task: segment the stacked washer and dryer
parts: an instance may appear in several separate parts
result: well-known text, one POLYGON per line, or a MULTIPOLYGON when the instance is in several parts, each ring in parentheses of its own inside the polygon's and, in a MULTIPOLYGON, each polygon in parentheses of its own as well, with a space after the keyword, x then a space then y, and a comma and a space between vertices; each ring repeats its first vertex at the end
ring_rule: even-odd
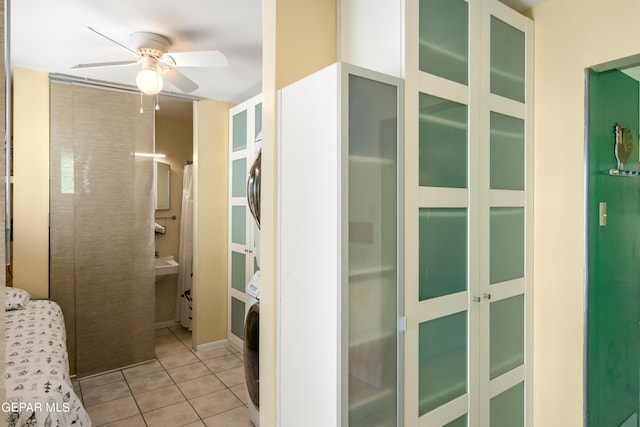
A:
POLYGON ((257 271, 247 286, 246 315, 244 333, 244 366, 248 400, 247 404, 250 418, 255 426, 259 427, 259 323, 260 305, 259 301, 260 281, 260 272, 257 271))
MULTIPOLYGON (((250 418, 255 426, 259 427, 259 325, 260 303, 260 271, 258 270, 247 285, 246 290, 244 340, 244 367, 248 399, 247 404, 250 418)), ((250 169, 247 184, 247 195, 249 209, 255 221, 254 228, 256 263, 260 267, 260 190, 261 144, 262 138, 260 133, 256 139, 256 143, 258 150, 256 157, 250 169)))

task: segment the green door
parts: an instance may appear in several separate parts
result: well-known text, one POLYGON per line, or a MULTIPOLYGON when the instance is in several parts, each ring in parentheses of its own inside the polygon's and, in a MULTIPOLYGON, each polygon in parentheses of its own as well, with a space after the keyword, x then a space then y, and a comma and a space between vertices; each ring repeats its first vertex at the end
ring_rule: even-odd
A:
POLYGON ((640 239, 640 177, 609 176, 609 170, 617 165, 614 150, 615 125, 619 123, 633 133, 635 146, 628 163, 630 169, 638 169, 638 159, 639 83, 620 71, 613 70, 599 73, 589 71, 589 91, 587 207, 588 295, 587 370, 588 426, 637 426, 640 372, 640 265, 639 261, 640 239), (600 204, 606 204, 606 225, 601 225, 600 204))

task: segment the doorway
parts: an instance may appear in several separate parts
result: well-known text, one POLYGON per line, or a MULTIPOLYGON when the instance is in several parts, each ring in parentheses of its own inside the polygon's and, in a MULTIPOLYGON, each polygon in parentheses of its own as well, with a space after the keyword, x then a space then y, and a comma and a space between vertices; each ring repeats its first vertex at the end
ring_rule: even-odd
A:
POLYGON ((639 109, 639 82, 631 69, 613 69, 601 71, 591 69, 586 72, 587 86, 586 208, 587 304, 585 395, 586 419, 588 426, 637 426, 640 389, 640 266, 637 259, 640 254, 640 178, 635 174, 640 168, 638 153, 639 109), (616 157, 616 140, 619 148, 616 157))

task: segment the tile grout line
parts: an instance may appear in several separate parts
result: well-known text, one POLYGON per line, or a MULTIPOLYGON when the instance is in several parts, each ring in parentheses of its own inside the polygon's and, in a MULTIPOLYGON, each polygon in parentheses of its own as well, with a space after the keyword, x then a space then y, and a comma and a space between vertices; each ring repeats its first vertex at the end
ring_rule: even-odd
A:
MULTIPOLYGON (((206 425, 204 421, 198 412, 193 406, 190 401, 179 386, 168 370, 156 356, 159 364, 169 377, 189 406, 193 409, 194 413, 198 416, 199 421, 206 425)), ((170 328, 167 328, 172 336, 188 349, 190 353, 193 354, 192 349, 185 345, 170 328)), ((194 353, 194 355, 198 360, 201 363, 208 369, 208 368, 194 353)), ((186 366, 185 364, 180 366, 186 366)))
MULTIPOLYGON (((161 362, 159 362, 178 390, 190 407, 191 407, 198 417, 199 421, 201 421, 206 427, 206 424, 201 416, 196 409, 191 403, 190 399, 187 398, 187 397, 179 386, 178 384, 161 362)), ((194 357, 198 358, 199 363, 202 363, 208 370, 208 368, 194 353, 194 357)), ((190 348, 187 347, 192 354, 193 354, 193 353, 190 348)), ((174 333, 169 329, 172 334, 174 333)), ((183 365, 181 366, 185 366, 187 365, 183 365)))
POLYGON ((144 425, 148 427, 148 425, 143 413, 132 389, 130 385, 126 375, 125 376, 124 371, 121 371, 122 374, 133 399, 138 409, 140 417, 141 417, 144 424, 144 425))
MULTIPOLYGON (((219 381, 225 386, 224 390, 228 390, 240 401, 243 406, 244 404, 229 388, 204 362, 197 354, 195 354, 194 350, 185 345, 170 328, 168 328, 170 333, 188 349, 191 354, 197 358, 198 362, 193 362, 202 364, 206 369, 209 372, 219 381)), ((172 381, 186 401, 196 414, 199 420, 206 426, 205 420, 196 409, 192 404, 190 399, 186 396, 175 380, 171 375, 166 367, 159 361, 160 364, 172 381)), ((212 393, 208 393, 201 396, 197 396, 198 398, 212 393)), ((186 366, 189 364, 181 365, 182 366, 186 366)), ((218 415, 217 413, 212 416, 218 415)), ((224 411, 220 413, 228 412, 224 411)), ((181 366, 177 366, 176 368, 181 366)), ((231 352, 228 353, 232 354, 231 352)))
MULTIPOLYGON (((172 336, 176 341, 183 345, 196 360, 193 364, 199 363, 205 370, 205 375, 211 375, 225 387, 220 390, 193 397, 193 399, 199 398, 220 391, 225 390, 229 392, 241 403, 237 406, 212 415, 209 418, 223 414, 242 407, 248 407, 242 397, 236 394, 231 388, 243 384, 241 383, 232 386, 228 386, 205 362, 220 357, 225 357, 232 356, 240 362, 240 367, 244 366, 244 361, 239 356, 240 352, 234 347, 230 345, 226 345, 222 347, 227 353, 207 359, 202 359, 193 348, 169 328, 165 328, 168 330, 168 334, 156 335, 156 339, 161 336, 172 336)), ((189 398, 185 394, 169 371, 171 369, 187 366, 192 363, 170 367, 166 367, 156 355, 155 359, 162 371, 167 375, 182 397, 197 416, 199 421, 206 426, 205 420, 196 409, 189 398)), ((149 426, 131 386, 130 381, 124 371, 127 369, 118 369, 111 372, 119 372, 124 380, 130 395, 133 399, 139 414, 145 426, 149 426)), ((79 379, 75 379, 84 405, 84 398, 83 387, 79 379)), ((107 423, 118 422, 137 416, 133 416, 111 421, 107 423)), ((229 368, 219 371, 222 373, 237 368, 229 368)), ((154 410, 160 409, 182 402, 177 402, 154 410)), ((181 382, 193 380, 202 377, 198 376, 181 382)), ((99 386, 103 386, 111 383, 106 383, 99 386)), ((92 389, 90 387, 85 390, 92 389)))

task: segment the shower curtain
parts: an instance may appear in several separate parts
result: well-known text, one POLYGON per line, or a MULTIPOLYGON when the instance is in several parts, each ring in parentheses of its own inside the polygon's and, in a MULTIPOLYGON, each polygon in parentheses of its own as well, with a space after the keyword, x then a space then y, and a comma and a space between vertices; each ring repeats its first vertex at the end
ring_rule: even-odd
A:
POLYGON ((179 257, 179 264, 176 307, 176 321, 179 321, 181 325, 191 330, 192 328, 192 288, 193 244, 193 164, 185 164, 183 180, 182 206, 180 234, 179 257))

